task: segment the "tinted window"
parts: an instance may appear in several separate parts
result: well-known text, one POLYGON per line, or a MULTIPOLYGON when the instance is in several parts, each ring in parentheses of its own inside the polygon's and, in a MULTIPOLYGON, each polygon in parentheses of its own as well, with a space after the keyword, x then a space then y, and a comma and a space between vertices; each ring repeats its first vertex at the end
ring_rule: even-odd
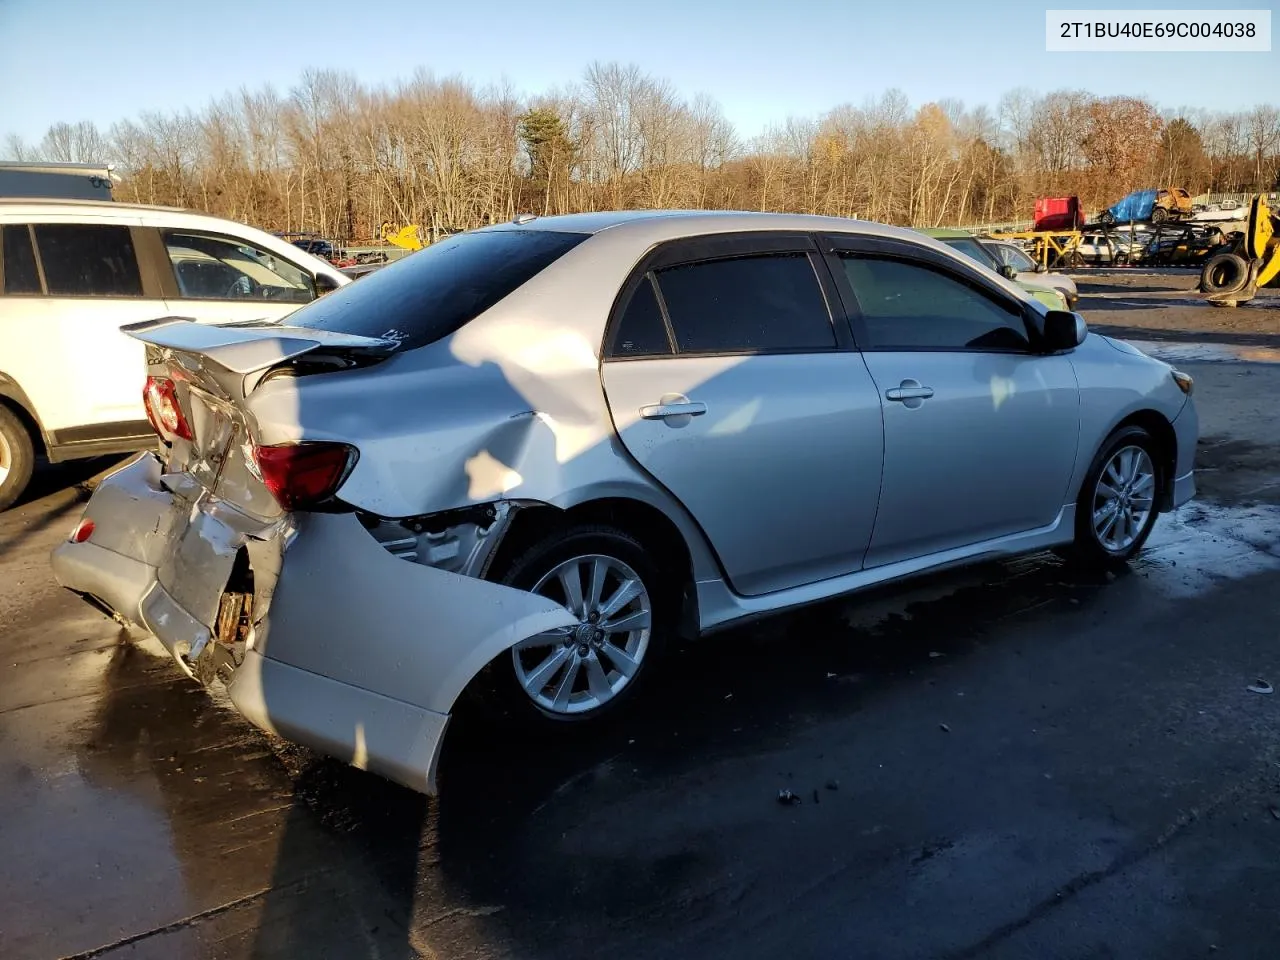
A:
POLYGON ((651 279, 647 275, 635 290, 625 311, 621 316, 611 352, 611 356, 669 355, 672 351, 666 327, 651 279))
POLYGON ((869 349, 997 350, 1026 349, 1028 345, 1022 317, 960 281, 923 265, 898 260, 844 256, 845 269, 861 310, 869 349))
POLYGON ((978 241, 970 237, 961 238, 944 238, 942 242, 968 257, 981 265, 994 269, 998 266, 997 261, 978 241))
POLYGON ((164 235, 166 249, 174 270, 180 293, 183 298, 232 300, 263 299, 306 304, 316 298, 313 277, 290 261, 236 238, 168 230, 164 235))
POLYGON ((142 295, 142 283, 129 227, 100 225, 45 224, 35 226, 35 235, 48 293, 57 296, 104 296, 133 297, 142 295))
POLYGON ((290 315, 288 324, 374 337, 390 336, 400 340, 405 348, 419 347, 449 335, 522 285, 589 236, 546 230, 494 230, 459 234, 433 244, 367 276, 358 283, 346 285, 290 315))
POLYGON ((3 236, 0 243, 3 247, 4 292, 8 294, 41 294, 41 287, 28 227, 24 225, 8 225, 3 228, 3 236))
POLYGON ((691 353, 829 349, 836 342, 824 296, 806 253, 753 256, 701 262, 662 270, 656 275, 680 351, 691 353))

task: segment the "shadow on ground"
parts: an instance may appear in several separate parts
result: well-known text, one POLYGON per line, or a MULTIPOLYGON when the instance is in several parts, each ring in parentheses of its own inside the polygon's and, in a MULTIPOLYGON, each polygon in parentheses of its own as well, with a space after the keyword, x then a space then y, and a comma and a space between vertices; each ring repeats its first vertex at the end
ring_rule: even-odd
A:
MULTIPOLYGON (((932 683, 939 664, 960 662, 982 648, 989 628, 1007 618, 1089 601, 1116 578, 1083 575, 1052 556, 1041 555, 864 594, 855 609, 835 601, 749 628, 730 631, 675 651, 633 712, 599 729, 533 733, 475 701, 457 716, 446 740, 439 802, 256 732, 229 710, 209 710, 209 695, 164 660, 123 639, 106 674, 106 690, 82 755, 85 772, 100 786, 145 793, 169 823, 186 885, 213 905, 187 920, 194 929, 215 925, 226 943, 241 942, 244 957, 411 957, 428 953, 414 936, 425 924, 437 938, 451 919, 484 916, 487 904, 502 903, 504 916, 489 921, 488 937, 518 920, 521 946, 555 955, 563 929, 539 926, 529 918, 574 916, 596 923, 631 904, 650 902, 697 867, 695 852, 656 858, 640 867, 632 857, 608 861, 554 856, 553 838, 537 826, 543 806, 579 791, 595 796, 684 776, 691 768, 780 750, 813 725, 857 714, 905 684, 932 683), (226 904, 238 866, 259 858, 270 889, 226 904)), ((776 787, 793 789, 808 804, 833 785, 800 769, 781 775, 776 787)))

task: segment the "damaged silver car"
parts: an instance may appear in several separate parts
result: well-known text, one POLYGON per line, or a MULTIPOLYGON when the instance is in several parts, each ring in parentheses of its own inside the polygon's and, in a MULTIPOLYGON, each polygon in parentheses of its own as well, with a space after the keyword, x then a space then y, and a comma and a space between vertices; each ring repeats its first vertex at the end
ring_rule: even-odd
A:
POLYGON ((425 792, 434 792, 442 736, 460 695, 483 674, 533 719, 584 723, 632 699, 672 641, 937 568, 1050 548, 1068 548, 1092 564, 1123 562, 1140 550, 1158 515, 1192 497, 1197 421, 1189 377, 1123 343, 1088 332, 1078 314, 1048 311, 998 274, 915 232, 848 220, 786 215, 647 211, 529 218, 453 236, 298 310, 281 324, 206 325, 171 317, 124 328, 148 346, 147 409, 162 443, 105 478, 52 562, 60 583, 156 635, 186 672, 208 683, 220 677, 236 707, 255 724, 425 792))

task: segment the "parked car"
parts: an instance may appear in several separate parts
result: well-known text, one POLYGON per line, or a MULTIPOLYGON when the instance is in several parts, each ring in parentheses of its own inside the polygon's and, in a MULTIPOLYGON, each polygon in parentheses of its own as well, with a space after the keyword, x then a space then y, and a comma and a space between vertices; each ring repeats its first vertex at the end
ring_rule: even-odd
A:
POLYGON ((1062 294, 1069 309, 1075 310, 1079 299, 1078 289, 1074 280, 1063 274, 1048 272, 1044 265, 1036 261, 1017 245, 1010 242, 983 238, 979 243, 1001 263, 1015 269, 1017 282, 1029 282, 1050 286, 1062 294))
POLYGON ((1127 227, 1121 230, 1083 234, 1075 252, 1077 262, 1088 265, 1101 266, 1117 263, 1131 263, 1140 261, 1151 234, 1147 229, 1134 230, 1127 227))
POLYGON ((144 406, 145 354, 142 344, 118 330, 125 324, 176 313, 204 322, 280 319, 307 301, 350 281, 333 267, 268 234, 240 224, 192 212, 108 201, 0 199, 0 510, 10 506, 26 488, 37 454, 56 461, 136 450, 156 443, 144 406))
POLYGON ((1191 195, 1184 189, 1172 187, 1135 191, 1102 212, 1099 217, 1100 222, 1108 226, 1120 223, 1143 222, 1149 221, 1158 224, 1166 221, 1190 217, 1193 213, 1191 195))
POLYGON ((1018 278, 1015 268, 1005 266, 970 233, 962 230, 945 228, 930 228, 919 230, 923 235, 936 239, 986 268, 999 273, 1007 279, 1015 281, 1031 296, 1052 310, 1067 310, 1069 307, 1063 294, 1048 284, 1018 278))
POLYGON ((1160 513, 1193 497, 1197 422, 1191 378, 1121 342, 1088 332, 1079 314, 1048 310, 998 274, 917 232, 845 219, 773 214, 639 211, 524 219, 447 238, 297 311, 284 326, 204 326, 173 318, 134 325, 130 334, 148 345, 152 412, 164 449, 142 454, 102 481, 52 563, 59 582, 154 633, 186 671, 208 682, 221 675, 234 705, 255 724, 418 789, 434 793, 441 739, 459 696, 479 683, 506 696, 518 714, 549 726, 592 721, 633 699, 675 639, 956 564, 1059 547, 1098 567, 1125 562, 1140 550, 1160 513))

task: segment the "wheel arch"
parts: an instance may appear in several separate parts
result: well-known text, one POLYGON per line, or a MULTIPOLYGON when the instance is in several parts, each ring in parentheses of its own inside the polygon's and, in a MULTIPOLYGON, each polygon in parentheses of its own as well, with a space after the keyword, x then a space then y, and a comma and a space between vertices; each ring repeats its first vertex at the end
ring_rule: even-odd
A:
POLYGON ((31 438, 37 455, 47 455, 49 450, 48 437, 25 392, 15 380, 0 371, 0 405, 11 411, 23 424, 31 438))
MULTIPOLYGON (((1161 490, 1159 508, 1161 512, 1167 511, 1172 495, 1172 481, 1175 476, 1178 450, 1177 436, 1171 421, 1163 414, 1151 408, 1143 408, 1130 413, 1120 420, 1106 433, 1098 450, 1102 449, 1118 431, 1131 426, 1141 427, 1152 437, 1157 447, 1156 466, 1160 473, 1161 490)), ((1097 449, 1092 456, 1097 456, 1097 449)))
MULTIPOLYGON (((523 552, 541 538, 572 525, 597 524, 612 526, 633 537, 655 556, 664 569, 672 572, 682 592, 679 632, 683 636, 691 638, 697 635, 699 621, 695 585, 698 567, 695 551, 703 545, 690 543, 688 536, 670 516, 655 504, 624 494, 615 494, 587 500, 564 507, 547 504, 524 507, 515 513, 509 526, 488 564, 486 578, 498 576, 523 552)), ((708 550, 705 560, 716 561, 708 550)))

